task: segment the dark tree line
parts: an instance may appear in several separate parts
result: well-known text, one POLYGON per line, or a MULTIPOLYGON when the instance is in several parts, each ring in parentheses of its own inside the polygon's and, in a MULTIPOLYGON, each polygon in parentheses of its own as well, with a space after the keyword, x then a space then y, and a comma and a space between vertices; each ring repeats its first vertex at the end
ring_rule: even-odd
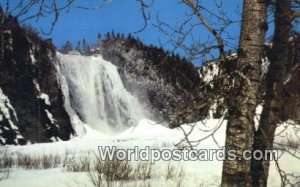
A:
POLYGON ((102 46, 103 48, 103 43, 112 40, 124 40, 133 41, 131 42, 138 45, 142 48, 143 44, 138 37, 136 37, 130 33, 129 33, 126 37, 124 33, 115 32, 113 29, 112 31, 108 32, 102 37, 102 34, 100 33, 97 34, 97 40, 91 44, 87 42, 85 38, 82 39, 77 42, 76 47, 74 47, 72 42, 68 40, 64 45, 62 45, 59 51, 65 54, 66 54, 71 51, 76 51, 83 55, 91 55, 96 53, 100 53, 100 50, 102 46))

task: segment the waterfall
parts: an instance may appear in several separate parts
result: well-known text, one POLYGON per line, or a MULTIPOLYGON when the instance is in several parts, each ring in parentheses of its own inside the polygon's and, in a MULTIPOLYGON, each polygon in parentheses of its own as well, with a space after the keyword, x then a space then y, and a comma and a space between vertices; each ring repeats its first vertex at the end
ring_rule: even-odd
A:
POLYGON ((116 66, 99 56, 64 55, 57 52, 58 62, 57 66, 58 74, 65 100, 65 107, 70 116, 75 132, 80 135, 85 133, 82 123, 86 124, 96 130, 107 133, 120 132, 130 125, 137 124, 139 120, 144 117, 143 108, 139 103, 137 99, 126 90, 121 79, 116 66))

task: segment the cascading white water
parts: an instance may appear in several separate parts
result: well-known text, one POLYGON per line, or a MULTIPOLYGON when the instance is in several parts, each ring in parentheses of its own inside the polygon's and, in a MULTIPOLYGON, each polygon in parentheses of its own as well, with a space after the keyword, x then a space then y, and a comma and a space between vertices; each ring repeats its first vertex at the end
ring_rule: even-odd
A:
POLYGON ((118 132, 124 129, 129 124, 135 124, 144 117, 142 106, 139 104, 138 100, 125 89, 116 67, 116 66, 105 60, 100 56, 63 55, 57 52, 58 62, 58 73, 65 99, 65 107, 71 118, 71 121, 77 134, 84 134, 84 129, 80 123, 81 122, 85 123, 97 130, 108 133, 118 132))

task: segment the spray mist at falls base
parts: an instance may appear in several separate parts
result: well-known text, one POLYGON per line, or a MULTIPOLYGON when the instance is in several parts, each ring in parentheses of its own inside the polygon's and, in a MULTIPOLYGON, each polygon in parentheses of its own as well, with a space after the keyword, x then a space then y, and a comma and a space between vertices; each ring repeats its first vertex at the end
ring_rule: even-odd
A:
POLYGON ((143 108, 139 103, 137 99, 126 90, 123 84, 117 69, 117 67, 110 62, 106 61, 100 56, 63 55, 57 52, 58 64, 57 66, 59 79, 61 83, 62 89, 65 99, 65 107, 71 119, 72 124, 76 134, 81 135, 85 133, 82 123, 87 125, 96 130, 110 134, 122 131, 130 126, 135 125, 144 117, 143 108))

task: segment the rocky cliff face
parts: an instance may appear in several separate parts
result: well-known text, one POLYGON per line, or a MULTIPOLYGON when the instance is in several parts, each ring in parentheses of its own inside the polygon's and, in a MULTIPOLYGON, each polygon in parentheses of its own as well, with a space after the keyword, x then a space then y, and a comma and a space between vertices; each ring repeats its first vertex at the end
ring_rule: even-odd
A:
POLYGON ((47 142, 59 140, 68 140, 73 132, 68 115, 64 108, 63 96, 61 92, 60 85, 57 79, 55 65, 54 48, 51 42, 44 41, 38 37, 36 33, 30 28, 21 28, 13 17, 4 18, 0 12, 1 27, 0 28, 0 106, 0 144, 25 144, 28 142, 47 142))

